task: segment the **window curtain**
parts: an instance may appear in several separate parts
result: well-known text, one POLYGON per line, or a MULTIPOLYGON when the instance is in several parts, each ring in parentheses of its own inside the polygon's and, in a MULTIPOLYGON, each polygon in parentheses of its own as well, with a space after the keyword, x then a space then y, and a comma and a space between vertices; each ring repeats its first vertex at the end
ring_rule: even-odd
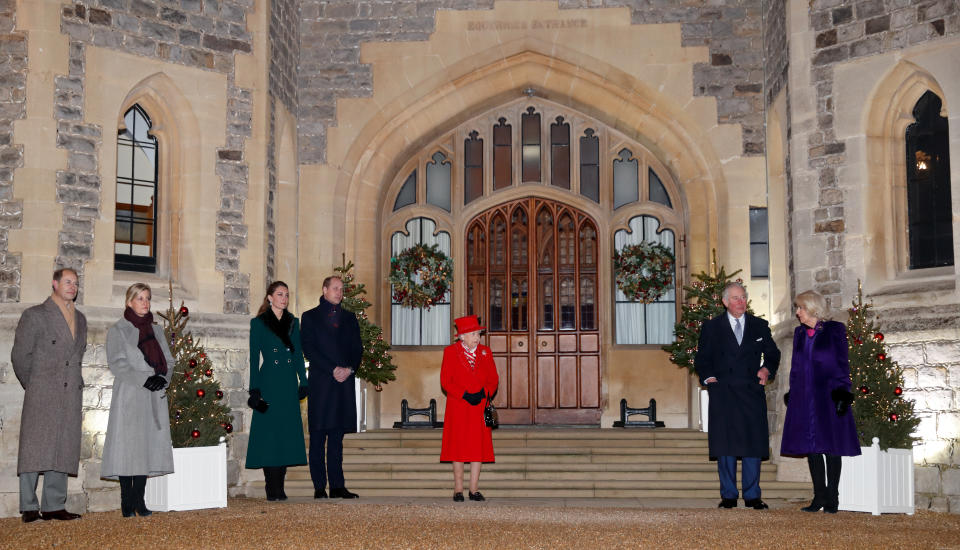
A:
MULTIPOLYGON (((426 310, 419 308, 408 308, 396 303, 391 304, 391 345, 425 346, 448 345, 451 337, 450 296, 449 291, 443 301, 426 310)), ((394 233, 391 240, 391 254, 394 256, 417 244, 423 244, 429 246, 436 244, 443 253, 450 257, 451 251, 451 239, 448 232, 436 233, 436 223, 428 218, 416 218, 406 222, 407 235, 400 232, 394 233)))
MULTIPOLYGON (((615 320, 616 328, 615 335, 617 344, 655 344, 659 345, 672 343, 674 339, 674 326, 676 319, 676 287, 674 282, 666 293, 654 303, 648 304, 630 301, 615 285, 615 320)), ((614 236, 615 249, 619 251, 629 245, 638 244, 644 241, 660 244, 675 254, 675 235, 670 229, 657 233, 660 223, 656 218, 649 216, 638 216, 630 220, 630 232, 623 230, 617 231, 614 236)))

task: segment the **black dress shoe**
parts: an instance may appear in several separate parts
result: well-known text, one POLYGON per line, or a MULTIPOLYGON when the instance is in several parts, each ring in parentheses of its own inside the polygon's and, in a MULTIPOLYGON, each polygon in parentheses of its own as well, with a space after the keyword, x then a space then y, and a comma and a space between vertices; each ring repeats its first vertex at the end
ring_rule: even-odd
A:
POLYGON ((40 512, 40 518, 46 520, 72 520, 79 519, 82 515, 68 512, 63 509, 55 511, 47 512, 40 512))
POLYGON ((317 499, 324 499, 328 498, 328 496, 325 490, 326 489, 316 489, 314 493, 314 498, 317 499))
POLYGON ((469 500, 472 501, 483 501, 487 500, 485 498, 479 491, 475 492, 469 492, 468 490, 469 500))
POLYGON ((823 508, 823 505, 818 501, 815 498, 811 503, 811 504, 805 507, 801 508, 801 511, 808 512, 816 512, 823 508))
POLYGON ((762 510, 767 509, 770 507, 759 498, 756 499, 750 499, 744 501, 745 507, 750 508, 757 510, 762 510))
POLYGON ((464 502, 464 497, 462 492, 455 492, 453 496, 453 501, 456 502, 464 502))
POLYGON ((838 513, 838 505, 824 505, 823 509, 825 513, 834 514, 838 513))
POLYGON ((726 498, 722 498, 721 502, 718 504, 718 508, 722 508, 729 509, 737 507, 738 502, 736 498, 730 499, 726 498))
POLYGON ((349 491, 345 488, 331 488, 330 493, 330 498, 353 499, 358 498, 358 495, 349 491))
MULTIPOLYGON (((22 512, 22 523, 29 523, 41 519, 40 512, 37 510, 31 510, 22 512)), ((461 501, 463 500, 461 495, 461 501)))

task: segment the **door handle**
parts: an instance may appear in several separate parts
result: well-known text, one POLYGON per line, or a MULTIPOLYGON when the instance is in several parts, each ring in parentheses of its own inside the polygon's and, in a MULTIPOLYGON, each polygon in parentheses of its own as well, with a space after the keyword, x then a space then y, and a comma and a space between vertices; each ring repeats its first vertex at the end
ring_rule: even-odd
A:
POLYGON ((541 340, 540 345, 542 347, 547 347, 548 344, 546 340, 541 340))

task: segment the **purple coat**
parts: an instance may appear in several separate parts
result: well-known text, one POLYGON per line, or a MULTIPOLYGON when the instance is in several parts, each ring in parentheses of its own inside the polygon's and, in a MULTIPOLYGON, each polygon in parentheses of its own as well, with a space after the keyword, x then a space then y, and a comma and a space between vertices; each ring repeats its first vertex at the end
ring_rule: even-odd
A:
POLYGON ((817 325, 813 338, 807 336, 805 326, 801 325, 795 329, 790 377, 790 396, 785 418, 781 448, 781 455, 795 456, 815 453, 857 457, 861 453, 852 411, 848 410, 843 416, 838 417, 831 393, 834 389, 841 388, 849 392, 851 385, 846 330, 843 324, 835 321, 827 321, 817 325))

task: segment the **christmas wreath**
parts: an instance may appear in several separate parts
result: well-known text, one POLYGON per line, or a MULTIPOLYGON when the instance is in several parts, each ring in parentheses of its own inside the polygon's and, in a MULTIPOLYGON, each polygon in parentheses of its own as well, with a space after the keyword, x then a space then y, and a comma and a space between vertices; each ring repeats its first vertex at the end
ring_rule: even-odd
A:
POLYGON ((629 300, 645 303, 651 303, 662 297, 669 288, 673 280, 675 259, 670 250, 660 244, 645 241, 638 244, 629 245, 614 254, 614 273, 617 286, 629 300))
POLYGON ((405 250, 391 259, 390 281, 393 291, 393 301, 407 307, 428 309, 444 298, 452 283, 453 264, 451 259, 442 252, 436 244, 429 246, 419 244, 405 250))

